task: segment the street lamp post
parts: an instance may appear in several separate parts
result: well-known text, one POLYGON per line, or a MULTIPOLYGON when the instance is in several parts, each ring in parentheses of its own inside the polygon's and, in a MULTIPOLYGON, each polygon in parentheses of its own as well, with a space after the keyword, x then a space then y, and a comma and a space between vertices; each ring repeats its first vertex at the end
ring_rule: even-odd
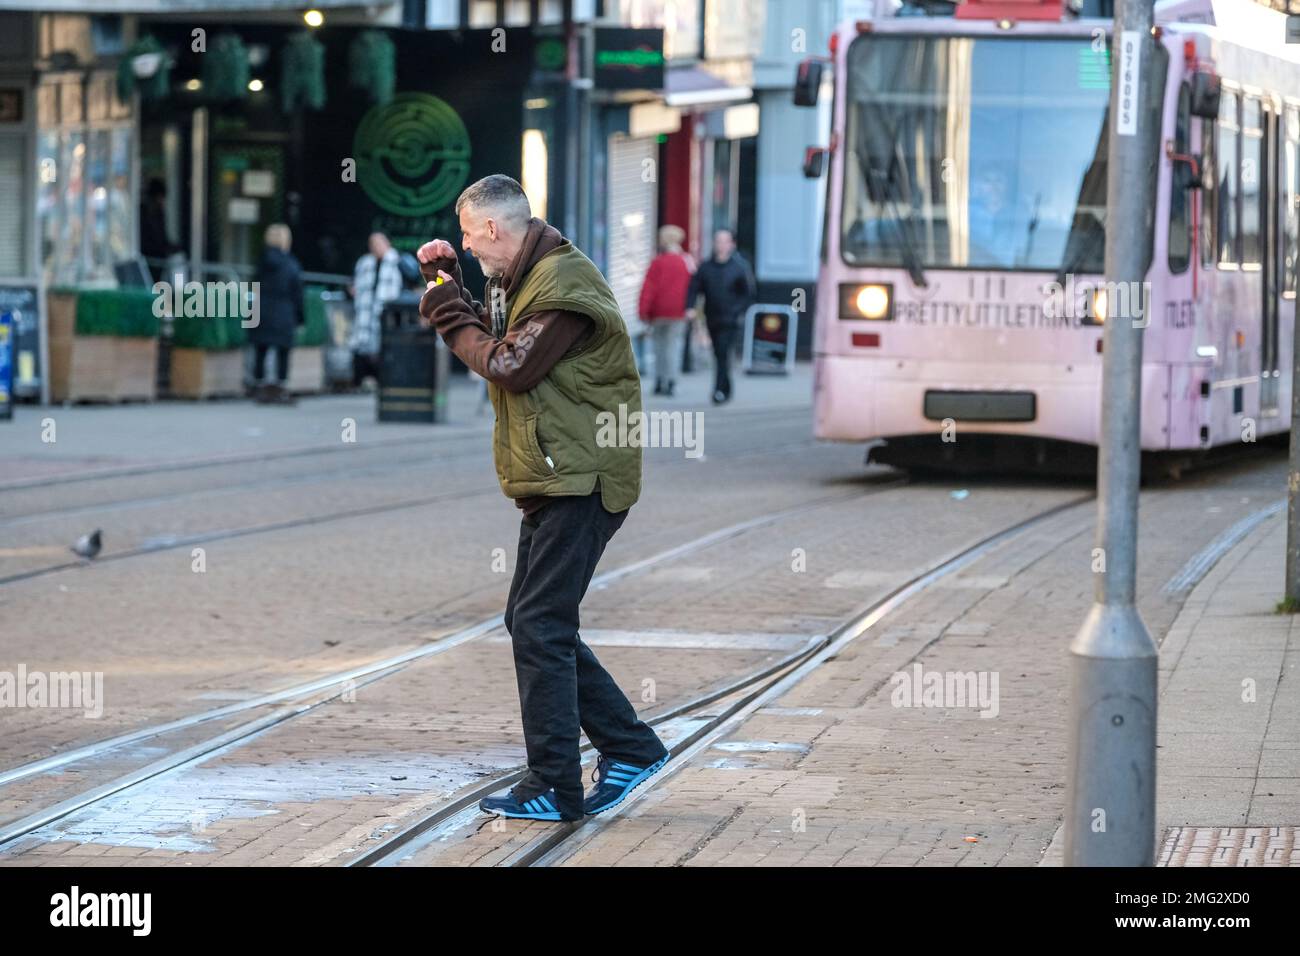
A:
POLYGON ((1154 862, 1156 762, 1157 648, 1135 607, 1138 496, 1140 479, 1140 410, 1142 339, 1148 303, 1144 283, 1149 254, 1148 215, 1154 204, 1157 110, 1151 106, 1153 0, 1117 0, 1114 22, 1112 85, 1110 104, 1105 263, 1107 306, 1104 331, 1101 432, 1098 463, 1097 575, 1094 604, 1070 647, 1069 779, 1065 836, 1065 864, 1075 866, 1147 866, 1154 862))

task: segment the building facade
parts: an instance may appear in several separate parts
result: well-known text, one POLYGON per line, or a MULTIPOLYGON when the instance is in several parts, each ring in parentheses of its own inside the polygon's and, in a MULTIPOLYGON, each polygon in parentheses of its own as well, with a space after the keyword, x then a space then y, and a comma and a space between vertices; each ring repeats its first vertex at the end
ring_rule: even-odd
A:
POLYGON ((16 315, 15 395, 47 401, 44 295, 51 286, 141 284, 181 264, 187 279, 251 277, 266 224, 285 221, 294 232, 294 251, 317 282, 345 285, 371 231, 386 231, 399 248, 411 249, 434 235, 457 236, 453 202, 462 186, 488 172, 505 172, 521 180, 537 211, 574 239, 608 275, 633 333, 640 331, 636 303, 661 224, 683 226, 688 251, 707 256, 711 231, 731 227, 743 252, 781 283, 802 268, 767 252, 759 214, 767 162, 794 176, 799 153, 762 155, 763 93, 755 70, 770 30, 770 8, 803 6, 778 0, 399 0, 363 4, 318 0, 310 24, 300 2, 254 0, 0 0, 0 307, 16 315), (357 50, 391 47, 393 86, 388 98, 354 76, 357 50), (314 74, 305 66, 315 54, 323 64, 314 74))

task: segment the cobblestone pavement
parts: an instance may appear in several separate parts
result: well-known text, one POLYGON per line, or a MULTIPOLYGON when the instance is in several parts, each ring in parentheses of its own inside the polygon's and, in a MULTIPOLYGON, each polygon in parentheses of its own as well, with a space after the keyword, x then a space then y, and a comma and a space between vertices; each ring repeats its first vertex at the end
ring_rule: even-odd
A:
MULTIPOLYGON (((300 428, 270 416, 286 412, 232 403, 201 408, 221 434, 209 443, 179 427, 172 410, 116 409, 118 426, 136 411, 177 440, 178 455, 159 456, 143 423, 110 462, 117 475, 68 481, 103 449, 88 438, 81 459, 65 447, 47 473, 28 461, 0 513, 0 619, 6 624, 0 671, 81 670, 104 674, 103 716, 50 708, 6 710, 0 771, 128 731, 230 705, 437 643, 502 611, 519 516, 498 494, 483 426, 460 397, 461 421, 443 432, 399 431, 342 451, 319 436, 353 397, 308 402, 300 428), (69 540, 93 527, 105 528, 105 555, 95 563, 56 570, 69 540), (241 426, 274 431, 274 447, 257 459, 226 434, 241 426)), ((574 842, 567 864, 985 864, 1038 862, 1059 826, 1064 799, 1065 648, 1091 602, 1092 504, 1066 510, 905 603, 809 676, 574 842), (973 673, 998 680, 992 707, 892 707, 894 673, 973 673)), ((860 448, 812 443, 806 402, 786 384, 730 408, 705 410, 707 454, 696 460, 675 449, 647 450, 646 491, 600 566, 607 572, 761 516, 801 508, 592 590, 583 606, 584 635, 647 719, 762 670, 835 628, 934 562, 1032 515, 1087 495, 1086 483, 992 480, 898 482, 886 469, 863 469, 860 448)), ((315 865, 344 863, 449 799, 521 764, 523 751, 509 640, 498 630, 428 655, 301 714, 56 821, 2 848, 0 865, 315 865)), ((1195 650, 1197 627, 1179 629, 1225 561, 1192 594, 1164 589, 1197 550, 1276 499, 1285 464, 1260 456, 1143 492, 1140 595, 1150 630, 1195 650)), ((283 702, 253 706, 83 762, 0 785, 0 823, 14 820, 275 711, 283 702)), ((547 828, 537 824, 484 825, 481 817, 404 861, 413 865, 499 863, 547 828)), ((1287 789, 1276 804, 1252 790, 1254 813, 1199 823, 1281 823, 1287 789)), ((1190 704, 1203 686, 1185 649, 1172 687, 1190 704)), ((1280 722, 1267 750, 1286 761, 1280 722)), ((1262 568, 1256 600, 1269 591, 1262 568)))

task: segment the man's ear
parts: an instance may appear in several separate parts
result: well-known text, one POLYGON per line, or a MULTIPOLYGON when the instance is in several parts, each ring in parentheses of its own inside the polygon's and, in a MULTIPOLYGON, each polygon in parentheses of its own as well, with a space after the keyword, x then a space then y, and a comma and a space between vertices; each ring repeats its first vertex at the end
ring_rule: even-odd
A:
POLYGON ((489 239, 495 242, 500 234, 494 219, 489 218, 485 220, 486 231, 489 239))

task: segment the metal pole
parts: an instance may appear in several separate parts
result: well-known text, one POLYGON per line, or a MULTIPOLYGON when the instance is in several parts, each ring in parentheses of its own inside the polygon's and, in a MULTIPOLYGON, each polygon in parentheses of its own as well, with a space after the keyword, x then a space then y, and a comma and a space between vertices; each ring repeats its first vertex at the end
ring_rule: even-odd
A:
POLYGON ((1143 293, 1150 239, 1146 213, 1154 207, 1157 108, 1148 105, 1153 73, 1153 0, 1118 0, 1114 19, 1105 260, 1107 307, 1104 332, 1101 436, 1098 461, 1098 516, 1095 603, 1069 649, 1071 666, 1068 801, 1065 828, 1065 864, 1075 866, 1149 866, 1154 862, 1156 767, 1157 650, 1135 607, 1138 497, 1140 478, 1140 411, 1142 335, 1146 322, 1147 296, 1143 293))
POLYGON ((1288 512, 1285 581, 1286 610, 1294 612, 1300 610, 1300 504, 1297 500, 1297 493, 1300 489, 1300 327, 1293 334, 1293 350, 1290 455, 1288 482, 1288 512))
MULTIPOLYGON (((1300 489, 1300 327, 1293 331, 1293 354, 1290 452, 1288 482, 1288 512, 1285 581, 1286 611, 1300 610, 1300 509, 1297 502, 1297 493, 1300 489)), ((1287 6, 1288 20, 1288 43, 1292 42, 1292 21, 1300 19, 1291 15, 1297 5, 1294 0, 1288 0, 1287 6)))

